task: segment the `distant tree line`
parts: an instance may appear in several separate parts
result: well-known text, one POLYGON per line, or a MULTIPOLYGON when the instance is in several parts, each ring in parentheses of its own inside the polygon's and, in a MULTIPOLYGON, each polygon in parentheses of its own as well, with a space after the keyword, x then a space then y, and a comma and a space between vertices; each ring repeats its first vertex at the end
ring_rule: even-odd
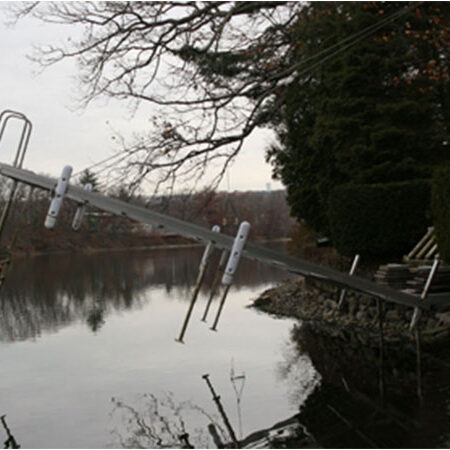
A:
MULTIPOLYGON (((173 236, 168 237, 146 225, 142 224, 93 209, 88 209, 80 230, 76 232, 72 230, 71 226, 77 205, 67 200, 64 204, 54 230, 48 230, 43 226, 50 202, 50 193, 19 184, 14 203, 1 242, 3 248, 13 245, 16 251, 30 251, 75 250, 90 248, 107 248, 143 246, 169 244, 189 241, 173 236)), ((109 190, 108 195, 209 228, 216 224, 221 226, 222 232, 228 234, 235 234, 240 222, 247 219, 252 225, 251 240, 286 238, 289 234, 295 219, 291 218, 284 191, 262 192, 234 192, 230 193, 206 191, 191 195, 175 195, 171 197, 159 197, 131 196, 123 185, 109 190)), ((3 179, 0 185, 0 208, 2 208, 9 189, 9 181, 3 179)), ((95 178, 91 178, 90 182, 95 182, 95 178)))

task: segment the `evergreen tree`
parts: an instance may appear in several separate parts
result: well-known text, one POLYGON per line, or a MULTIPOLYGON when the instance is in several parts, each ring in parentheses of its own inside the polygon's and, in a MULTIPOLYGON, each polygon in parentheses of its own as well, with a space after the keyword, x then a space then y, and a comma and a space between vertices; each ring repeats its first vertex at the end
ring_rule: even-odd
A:
POLYGON ((90 184, 92 185, 92 191, 97 192, 99 183, 96 175, 88 169, 85 169, 82 173, 79 180, 80 185, 83 186, 90 184))
MULTIPOLYGON (((430 40, 422 37, 433 35, 433 10, 437 4, 422 7, 420 16, 413 10, 401 23, 390 22, 374 36, 364 38, 354 47, 337 55, 313 73, 298 78, 289 86, 281 122, 277 128, 280 144, 268 150, 268 158, 274 166, 274 173, 288 187, 288 197, 294 216, 305 219, 314 229, 329 232, 327 211, 329 194, 335 186, 346 183, 371 184, 429 178, 435 165, 449 164, 447 117, 449 96, 448 79, 430 76, 422 67, 423 60, 448 67, 448 55, 430 40)), ((394 2, 380 3, 327 3, 312 3, 304 13, 306 18, 297 38, 299 50, 303 56, 316 53, 321 46, 331 42, 341 42, 347 37, 374 24, 380 15, 390 14, 405 5, 394 2)))

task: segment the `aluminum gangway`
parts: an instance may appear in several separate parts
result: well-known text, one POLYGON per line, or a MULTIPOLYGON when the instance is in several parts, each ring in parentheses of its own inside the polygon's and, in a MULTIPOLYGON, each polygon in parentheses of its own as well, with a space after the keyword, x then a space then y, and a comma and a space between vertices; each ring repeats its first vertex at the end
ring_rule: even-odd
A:
MULTIPOLYGON (((420 309, 429 309, 434 304, 432 299, 422 300, 419 296, 408 294, 357 276, 340 272, 336 270, 263 247, 247 243, 243 251, 242 256, 303 276, 329 282, 338 286, 369 295, 385 301, 420 309)), ((115 215, 151 225, 156 229, 177 234, 184 237, 207 244, 212 243, 216 248, 231 250, 234 242, 234 238, 219 232, 215 232, 197 225, 135 205, 69 184, 65 189, 64 197, 75 202, 79 205, 84 205, 100 209, 115 215)), ((24 125, 16 157, 12 165, 0 163, 0 174, 13 180, 14 190, 17 183, 23 183, 30 186, 48 191, 54 194, 58 183, 57 179, 32 172, 22 168, 26 148, 31 130, 31 122, 20 113, 8 110, 0 115, 0 140, 7 120, 14 118, 23 120, 24 125)))

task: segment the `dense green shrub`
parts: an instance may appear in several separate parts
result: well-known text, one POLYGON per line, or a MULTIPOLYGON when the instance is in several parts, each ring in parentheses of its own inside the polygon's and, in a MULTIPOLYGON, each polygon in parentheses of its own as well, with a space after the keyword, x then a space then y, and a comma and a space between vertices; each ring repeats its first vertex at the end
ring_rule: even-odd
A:
POLYGON ((431 204, 433 221, 440 254, 442 258, 448 262, 450 262, 450 166, 436 171, 432 181, 431 200, 431 204))
POLYGON ((430 186, 428 181, 423 180, 418 181, 365 185, 348 184, 339 186, 332 191, 329 201, 329 216, 332 240, 337 249, 342 255, 349 256, 359 253, 364 257, 399 257, 408 252, 426 231, 429 222, 430 186))

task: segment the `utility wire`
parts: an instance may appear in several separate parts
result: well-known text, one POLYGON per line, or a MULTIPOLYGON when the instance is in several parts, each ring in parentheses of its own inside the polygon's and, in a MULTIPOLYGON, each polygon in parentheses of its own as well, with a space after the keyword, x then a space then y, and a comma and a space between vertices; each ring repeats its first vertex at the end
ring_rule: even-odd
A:
MULTIPOLYGON (((389 22, 395 20, 409 12, 414 8, 420 7, 420 4, 413 4, 408 7, 393 13, 376 23, 371 25, 324 49, 300 62, 295 64, 283 73, 276 76, 277 78, 281 78, 285 75, 288 75, 297 69, 302 68, 296 75, 297 77, 305 74, 313 70, 325 62, 354 46, 376 32, 389 22), (315 60, 324 54, 328 54, 318 61, 306 67, 302 67, 307 63, 315 60), (336 48, 336 52, 328 53, 336 48)), ((91 165, 75 173, 73 176, 78 176, 83 172, 102 165, 111 161, 116 160, 108 164, 94 173, 98 175, 119 162, 125 160, 129 155, 126 149, 91 165)), ((120 178, 118 176, 114 181, 120 178)))
MULTIPOLYGON (((306 59, 295 64, 289 69, 289 74, 294 69, 300 68, 303 65, 338 47, 338 51, 332 54, 333 56, 342 50, 341 45, 349 42, 349 44, 343 48, 346 49, 353 45, 354 45, 377 31, 389 22, 397 19, 403 15, 411 11, 415 7, 421 6, 419 4, 415 4, 401 10, 393 13, 378 22, 367 27, 343 39, 337 43, 330 46, 307 58, 306 59)), ((330 54, 323 59, 304 69, 308 70, 312 67, 316 67, 317 63, 322 63, 329 58, 330 54)))

